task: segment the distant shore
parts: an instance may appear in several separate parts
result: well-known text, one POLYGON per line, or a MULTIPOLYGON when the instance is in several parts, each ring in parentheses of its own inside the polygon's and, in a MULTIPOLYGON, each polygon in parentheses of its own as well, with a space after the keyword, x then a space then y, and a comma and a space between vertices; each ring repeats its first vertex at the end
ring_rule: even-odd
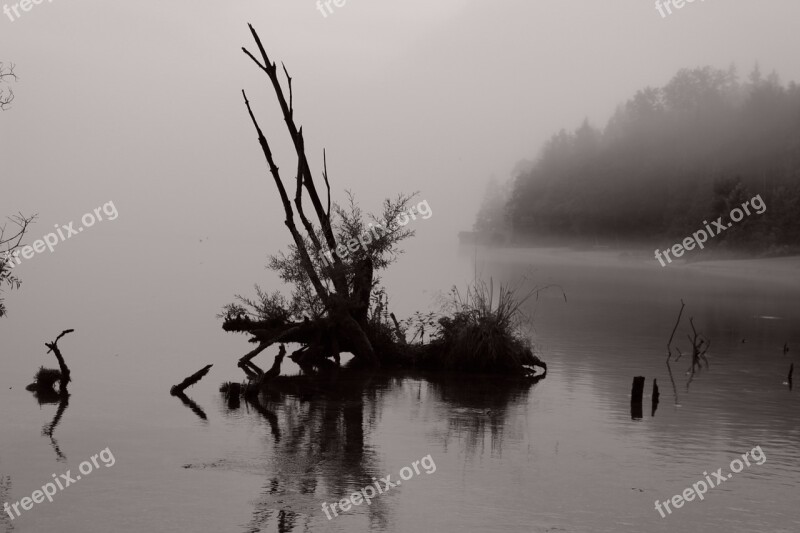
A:
POLYGON ((570 264, 591 261, 598 266, 644 267, 651 266, 658 269, 689 269, 700 273, 731 278, 746 279, 763 279, 793 287, 800 287, 800 255, 794 256, 762 258, 739 258, 685 261, 677 260, 665 267, 660 266, 650 253, 646 253, 639 250, 625 250, 606 248, 600 248, 592 250, 562 247, 486 247, 478 245, 483 251, 491 253, 491 258, 512 261, 528 261, 536 251, 547 252, 536 258, 543 262, 553 264, 559 263, 570 264))
POLYGON ((736 259, 695 262, 682 265, 680 267, 694 269, 702 272, 726 277, 743 279, 766 278, 773 282, 794 286, 800 286, 800 256, 750 259, 736 259))

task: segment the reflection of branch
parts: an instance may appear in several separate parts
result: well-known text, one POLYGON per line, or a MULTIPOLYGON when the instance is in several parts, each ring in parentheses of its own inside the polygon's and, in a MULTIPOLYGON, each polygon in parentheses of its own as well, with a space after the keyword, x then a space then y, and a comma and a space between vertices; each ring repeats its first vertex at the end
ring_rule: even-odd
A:
MULTIPOLYGON (((673 329, 670 337, 667 344, 667 353, 666 362, 675 398, 675 405, 678 405, 678 400, 677 389, 671 369, 670 365, 671 349, 671 344, 680 321, 685 304, 681 298, 681 306, 675 325, 673 329)), ((678 349, 679 357, 682 355, 678 349)))
POLYGON ((60 399, 56 414, 49 425, 45 425, 42 429, 42 435, 48 437, 59 461, 66 461, 66 456, 61 451, 57 441, 53 436, 53 432, 60 422, 63 415, 68 405, 69 393, 64 392, 59 395, 60 399))
POLYGON ((276 444, 280 442, 281 435, 280 431, 279 422, 277 416, 263 406, 257 396, 255 397, 245 396, 245 401, 247 405, 251 406, 262 416, 266 419, 269 424, 274 440, 276 444))
POLYGON ((690 318, 690 323, 693 333, 693 337, 687 335, 687 336, 692 344, 692 361, 690 369, 690 377, 687 383, 687 392, 694 377, 696 369, 702 369, 702 362, 704 361, 708 370, 709 364, 707 359, 705 356, 710 346, 710 341, 701 334, 698 334, 693 323, 693 317, 690 318))
POLYGON ((207 417, 205 413, 201 407, 182 392, 178 392, 172 395, 180 399, 183 403, 185 405, 191 409, 198 417, 207 422, 207 417))
MULTIPOLYGON (((7 475, 0 478, 0 501, 5 502, 11 499, 10 496, 12 486, 11 477, 7 475)), ((9 514, 4 512, 0 514, 0 530, 1 530, 7 533, 13 531, 14 527, 9 518, 9 514)), ((13 520, 13 515, 10 519, 13 520)))

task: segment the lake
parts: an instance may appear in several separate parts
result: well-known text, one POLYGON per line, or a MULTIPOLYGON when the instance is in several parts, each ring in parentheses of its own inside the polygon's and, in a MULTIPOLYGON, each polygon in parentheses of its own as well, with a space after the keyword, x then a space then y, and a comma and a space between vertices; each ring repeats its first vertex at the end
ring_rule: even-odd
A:
MULTIPOLYGON (((523 276, 540 285, 560 285, 545 291, 526 305, 537 353, 549 365, 546 379, 527 387, 495 377, 353 376, 322 387, 318 383, 264 396, 259 404, 228 402, 217 389, 223 381, 243 379, 234 361, 250 349, 243 336, 224 334, 213 315, 237 288, 181 276, 179 269, 164 272, 160 286, 142 288, 128 306, 113 298, 118 279, 102 279, 96 292, 67 288, 50 305, 46 287, 10 302, 11 316, 0 323, 3 357, 0 385, 0 501, 15 503, 70 469, 74 478, 81 464, 108 447, 114 465, 103 464, 13 520, 0 515, 0 531, 65 533, 385 531, 402 532, 792 532, 800 530, 796 506, 800 476, 800 401, 784 381, 800 350, 800 284, 771 276, 727 277, 698 265, 660 267, 655 260, 606 251, 444 249, 386 282, 401 317, 424 307, 420 283, 446 290, 478 266, 483 276, 516 284, 523 276), (58 343, 74 373, 68 405, 40 404, 24 388, 39 365, 56 366, 42 345, 70 326, 77 330, 58 343), (654 506, 684 491, 758 446, 766 460, 751 464, 705 494, 662 517, 654 506), (403 469, 403 483, 329 519, 322 508, 384 479, 399 480, 403 469), (690 318, 711 344, 708 363, 688 384, 690 318), (188 391, 191 407, 168 394, 169 387, 209 362, 215 365, 210 375, 188 391), (665 363, 666 345, 683 299, 686 306, 674 343, 686 355, 671 364, 674 387, 665 363), (631 418, 631 384, 634 376, 646 377, 643 417, 631 418), (55 304, 68 319, 44 330, 36 324, 37 308, 47 315, 55 304), (651 401, 653 378, 659 383, 660 401, 653 415, 651 401)), ((256 360, 268 368, 276 350, 269 349, 256 360)))

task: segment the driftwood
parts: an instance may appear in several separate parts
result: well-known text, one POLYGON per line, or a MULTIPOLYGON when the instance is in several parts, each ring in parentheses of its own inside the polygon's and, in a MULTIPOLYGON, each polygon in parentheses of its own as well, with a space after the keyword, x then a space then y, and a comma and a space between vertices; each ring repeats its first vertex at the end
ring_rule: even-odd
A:
POLYGON ((68 394, 67 389, 68 384, 71 380, 71 373, 57 344, 60 339, 67 334, 74 332, 74 329, 66 329, 52 342, 44 344, 48 349, 48 353, 53 352, 59 364, 59 369, 47 369, 42 367, 37 374, 34 382, 27 386, 26 389, 41 395, 45 403, 56 403, 58 397, 63 396, 68 394), (59 390, 57 394, 52 387, 57 381, 59 384, 59 390))
POLYGON ((195 384, 201 380, 208 373, 210 369, 213 365, 209 364, 197 372, 186 378, 179 384, 173 386, 170 390, 170 394, 174 396, 184 393, 185 389, 195 384))
POLYGON ((60 390, 66 392, 67 384, 71 381, 70 370, 66 364, 64 359, 57 345, 58 341, 67 334, 74 332, 74 329, 66 329, 51 343, 44 343, 49 348, 48 353, 53 352, 58 361, 61 374, 60 390))

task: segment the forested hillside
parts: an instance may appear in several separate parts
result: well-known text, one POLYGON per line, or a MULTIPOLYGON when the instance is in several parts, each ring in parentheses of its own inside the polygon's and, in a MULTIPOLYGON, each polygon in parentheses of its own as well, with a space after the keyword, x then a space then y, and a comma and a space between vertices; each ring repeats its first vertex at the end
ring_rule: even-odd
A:
MULTIPOLYGON (((533 165, 520 166, 505 208, 505 223, 511 225, 517 242, 547 242, 555 238, 604 243, 634 242, 656 246, 656 240, 675 241, 702 227, 702 221, 727 215, 732 208, 760 193, 768 209, 763 214, 747 216, 733 228, 712 241, 711 246, 773 254, 795 252, 800 241, 800 89, 794 82, 784 86, 775 72, 764 78, 757 67, 743 82, 734 69, 720 70, 707 67, 681 70, 662 88, 644 88, 619 107, 602 131, 586 122, 572 134, 563 130, 549 139, 533 165)), ((483 207, 481 229, 485 231, 487 206, 483 207)))

